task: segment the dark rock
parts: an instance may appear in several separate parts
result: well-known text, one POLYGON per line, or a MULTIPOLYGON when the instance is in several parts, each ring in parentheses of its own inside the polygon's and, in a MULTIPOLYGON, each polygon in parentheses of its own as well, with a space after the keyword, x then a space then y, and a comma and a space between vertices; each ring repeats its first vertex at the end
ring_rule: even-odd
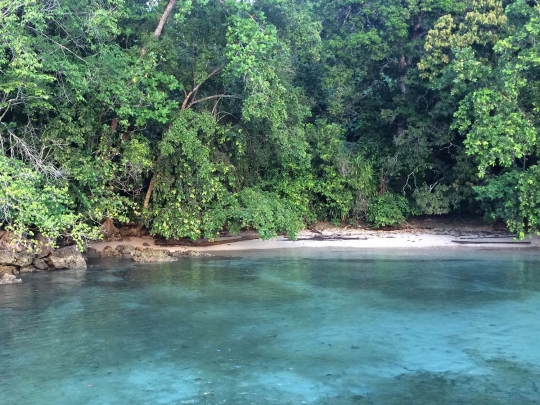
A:
POLYGON ((212 257, 212 255, 211 254, 198 251, 188 250, 177 250, 179 251, 170 252, 170 255, 174 257, 212 257))
POLYGON ((77 250, 75 246, 69 246, 57 250, 52 253, 46 260, 48 264, 56 269, 73 269, 86 268, 86 262, 82 254, 77 250))
POLYGON ((132 255, 135 250, 135 247, 132 245, 126 244, 128 245, 118 245, 116 248, 116 249, 120 254, 122 258, 126 258, 127 259, 132 258, 132 255))
POLYGON ((119 228, 119 232, 122 237, 127 237, 131 236, 131 229, 130 227, 122 226, 124 227, 119 228))
POLYGON ((101 256, 105 258, 116 257, 121 257, 122 255, 123 254, 119 251, 115 249, 114 250, 111 246, 107 246, 102 250, 101 255, 101 256))
POLYGON ((144 229, 142 225, 138 224, 127 224, 129 225, 122 226, 119 230, 120 235, 127 240, 131 237, 140 237, 144 236, 148 234, 148 231, 144 229))
POLYGON ((0 250, 0 264, 7 265, 23 267, 27 266, 31 264, 34 257, 34 255, 30 253, 26 252, 15 252, 11 250, 0 250))
POLYGON ((150 247, 152 245, 148 244, 150 243, 144 242, 142 245, 146 247, 150 247))
POLYGON ((146 249, 138 248, 133 252, 132 256, 134 261, 139 262, 147 263, 154 262, 168 262, 175 261, 178 259, 171 256, 169 251, 165 250, 145 248, 146 249))
POLYGON ((147 229, 140 225, 136 226, 137 227, 132 228, 130 236, 135 237, 143 237, 148 236, 151 234, 150 233, 147 229))
POLYGON ((135 251, 135 247, 132 245, 126 244, 128 245, 118 245, 116 248, 117 251, 123 254, 130 254, 134 252, 135 251))
POLYGON ((197 257, 211 257, 214 255, 211 255, 211 254, 198 251, 188 251, 188 256, 197 257))
POLYGON ((21 279, 17 279, 14 275, 5 273, 0 280, 0 285, 5 285, 22 283, 22 281, 21 279))
POLYGON ((18 274, 18 267, 15 266, 3 265, 0 264, 0 276, 2 276, 4 274, 18 274))
POLYGON ((50 267, 49 266, 45 261, 45 260, 39 258, 35 258, 32 263, 34 267, 40 270, 46 270, 50 267))
POLYGON ((101 257, 101 252, 99 251, 95 248, 91 247, 87 247, 85 253, 85 257, 90 258, 96 258, 101 257))
POLYGON ((170 252, 170 255, 173 257, 182 257, 187 256, 187 251, 179 250, 174 251, 170 252))

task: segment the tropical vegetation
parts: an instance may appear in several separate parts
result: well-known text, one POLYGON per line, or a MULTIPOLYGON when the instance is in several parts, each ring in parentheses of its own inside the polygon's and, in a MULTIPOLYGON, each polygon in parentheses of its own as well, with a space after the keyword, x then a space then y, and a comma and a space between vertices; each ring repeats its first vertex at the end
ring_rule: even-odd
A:
POLYGON ((511 0, 0 0, 0 225, 21 236, 41 232, 53 239, 67 234, 80 244, 97 236, 97 227, 106 220, 143 223, 153 234, 169 238, 215 238, 222 230, 256 229, 264 239, 283 232, 294 238, 299 230, 319 220, 340 223, 367 223, 374 227, 398 224, 415 215, 465 214, 484 215, 490 221, 502 220, 518 235, 540 231, 540 167, 538 163, 540 115, 540 7, 536 1, 511 0))

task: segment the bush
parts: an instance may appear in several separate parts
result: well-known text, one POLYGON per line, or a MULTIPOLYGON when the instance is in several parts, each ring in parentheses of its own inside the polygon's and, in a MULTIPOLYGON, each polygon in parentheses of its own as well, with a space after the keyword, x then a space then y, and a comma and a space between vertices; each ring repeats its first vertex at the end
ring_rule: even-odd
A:
POLYGON ((293 205, 286 200, 282 199, 277 194, 262 191, 257 189, 246 188, 239 193, 239 207, 234 214, 235 219, 240 227, 256 229, 262 239, 269 239, 276 236, 278 232, 285 232, 289 238, 296 239, 296 235, 304 226, 303 219, 301 213, 294 209, 293 205))
POLYGON ((421 213, 428 215, 437 215, 449 213, 452 208, 456 208, 459 204, 459 198, 456 197, 456 192, 452 193, 452 188, 447 185, 438 185, 434 187, 431 187, 426 184, 414 190, 413 197, 421 213))
POLYGON ((72 209, 72 203, 69 197, 67 186, 57 185, 48 183, 41 175, 24 165, 21 161, 0 155, 0 226, 12 231, 23 243, 27 236, 32 236, 36 232, 40 232, 52 241, 63 235, 69 236, 76 242, 79 249, 83 249, 87 239, 97 239, 98 235, 97 228, 91 228, 83 222, 80 214, 76 214, 72 209))
POLYGON ((414 210, 413 210, 404 196, 393 193, 384 193, 386 194, 377 196, 371 200, 368 207, 367 218, 368 222, 372 227, 377 228, 389 225, 396 225, 404 222, 408 216, 414 214, 414 210))
POLYGON ((540 234, 540 189, 539 185, 540 173, 540 166, 534 165, 524 170, 514 169, 505 172, 494 178, 487 180, 484 186, 473 187, 478 194, 478 200, 482 202, 486 218, 493 221, 502 220, 506 223, 510 231, 518 234, 519 238, 524 238, 527 233, 533 233, 540 234))

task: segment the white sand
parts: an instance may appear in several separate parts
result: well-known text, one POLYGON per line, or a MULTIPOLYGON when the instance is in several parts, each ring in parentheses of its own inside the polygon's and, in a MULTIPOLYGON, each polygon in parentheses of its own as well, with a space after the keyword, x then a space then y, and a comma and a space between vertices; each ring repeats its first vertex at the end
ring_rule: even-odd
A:
MULTIPOLYGON (((416 231, 384 231, 362 230, 337 230, 333 229, 317 234, 310 231, 303 231, 298 235, 299 239, 323 235, 331 240, 304 240, 292 241, 284 237, 280 237, 264 241, 259 239, 236 242, 203 247, 197 246, 170 246, 166 247, 155 245, 153 238, 132 238, 119 242, 94 242, 90 246, 100 252, 106 246, 116 247, 121 244, 130 244, 136 247, 143 247, 144 242, 154 248, 168 249, 172 251, 179 250, 195 250, 203 252, 223 251, 259 250, 293 248, 345 248, 356 249, 367 248, 372 249, 383 248, 388 249, 443 248, 464 249, 527 248, 540 248, 540 238, 536 237, 520 242, 532 242, 528 244, 516 243, 511 236, 503 234, 488 235, 472 232, 465 234, 455 232, 454 234, 440 234, 416 231), (461 244, 453 242, 457 240, 483 242, 480 244, 461 244)), ((218 238, 218 240, 227 240, 227 238, 218 238)))

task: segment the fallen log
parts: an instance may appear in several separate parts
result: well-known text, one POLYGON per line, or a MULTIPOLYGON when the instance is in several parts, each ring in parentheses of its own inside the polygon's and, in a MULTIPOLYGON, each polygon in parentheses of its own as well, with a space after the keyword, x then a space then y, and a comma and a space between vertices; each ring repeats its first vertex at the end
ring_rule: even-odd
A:
POLYGON ((252 234, 235 237, 219 238, 213 240, 206 239, 202 239, 192 240, 188 238, 178 239, 155 239, 155 245, 162 246, 187 246, 200 247, 213 246, 234 243, 251 240, 259 239, 259 235, 252 234))

